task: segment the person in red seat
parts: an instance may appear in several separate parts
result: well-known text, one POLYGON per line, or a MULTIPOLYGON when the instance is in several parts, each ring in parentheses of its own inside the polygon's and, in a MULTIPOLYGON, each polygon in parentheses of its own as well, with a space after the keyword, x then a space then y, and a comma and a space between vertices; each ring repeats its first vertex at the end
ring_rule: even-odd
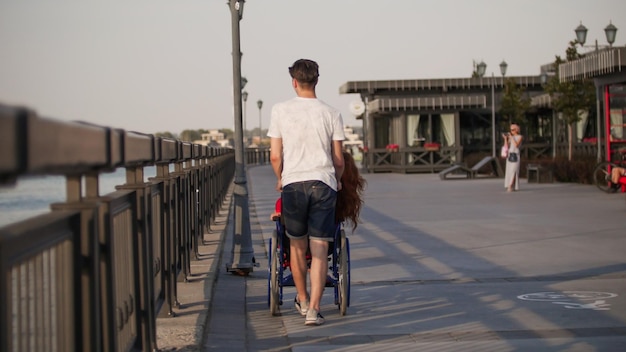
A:
POLYGON ((620 183, 620 178, 624 176, 626 176, 626 168, 618 167, 613 167, 611 171, 611 179, 612 183, 618 186, 622 183, 620 183))

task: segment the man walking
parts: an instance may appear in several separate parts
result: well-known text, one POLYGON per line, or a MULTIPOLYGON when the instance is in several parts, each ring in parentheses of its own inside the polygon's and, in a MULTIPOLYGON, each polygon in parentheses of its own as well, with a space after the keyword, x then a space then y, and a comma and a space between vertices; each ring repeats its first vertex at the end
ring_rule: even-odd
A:
POLYGON ((327 260, 329 242, 334 241, 335 221, 335 209, 337 193, 341 188, 340 180, 344 169, 344 161, 342 153, 342 141, 345 139, 342 118, 337 110, 317 99, 316 90, 319 74, 318 64, 311 60, 299 59, 289 68, 292 84, 297 96, 289 100, 273 106, 268 134, 271 139, 270 159, 277 181, 276 189, 282 192, 282 214, 287 235, 290 240, 290 266, 297 292, 295 299, 296 310, 305 317, 305 325, 320 325, 324 323, 324 319, 320 312, 320 303, 327 276, 328 265, 327 260), (307 248, 310 248, 311 256, 310 278, 311 286, 310 295, 307 289, 307 265, 306 256, 307 248))

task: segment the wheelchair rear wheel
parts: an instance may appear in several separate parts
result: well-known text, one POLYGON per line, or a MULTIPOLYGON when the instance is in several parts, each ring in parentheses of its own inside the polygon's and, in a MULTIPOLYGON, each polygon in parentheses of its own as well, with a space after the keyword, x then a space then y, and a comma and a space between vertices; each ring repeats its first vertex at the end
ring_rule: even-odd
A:
POLYGON ((595 168, 593 172, 593 177, 594 183, 602 192, 612 193, 616 191, 616 189, 613 185, 611 181, 611 169, 616 166, 616 164, 606 161, 598 164, 595 168))
POLYGON ((350 284, 350 277, 349 244, 348 239, 345 234, 344 230, 341 230, 340 242, 338 275, 339 299, 339 306, 341 315, 345 315, 347 311, 347 307, 349 306, 350 284))
POLYGON ((279 276, 278 274, 280 262, 279 263, 280 251, 278 245, 278 235, 276 230, 274 230, 271 237, 270 242, 269 265, 268 285, 269 291, 269 303, 270 311, 271 315, 278 315, 279 297, 279 276))

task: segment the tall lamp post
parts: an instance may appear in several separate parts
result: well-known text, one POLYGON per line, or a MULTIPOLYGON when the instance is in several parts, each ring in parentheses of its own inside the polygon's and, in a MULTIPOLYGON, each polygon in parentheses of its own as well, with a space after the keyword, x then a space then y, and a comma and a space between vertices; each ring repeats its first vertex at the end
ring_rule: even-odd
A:
MULTIPOLYGON (((496 133, 495 112, 495 98, 494 89, 493 85, 495 84, 495 77, 492 71, 492 78, 493 82, 492 87, 492 157, 496 159, 496 133)), ((502 77, 502 85, 504 88, 504 79, 508 65, 504 60, 499 65, 502 77)))
POLYGON ((263 101, 258 99, 257 104, 259 111, 259 146, 261 145, 262 133, 262 111, 263 101))
POLYGON ((246 137, 247 125, 247 121, 246 117, 247 113, 247 101, 248 95, 247 91, 243 91, 242 96, 244 104, 243 105, 243 131, 244 147, 247 141, 246 137))
MULTIPOLYGON (((491 90, 491 114, 492 136, 492 158, 496 159, 496 135, 495 102, 495 76, 492 71, 491 90)), ((482 61, 476 66, 477 70, 477 74, 479 77, 483 77, 486 71, 487 65, 482 61)), ((503 79, 503 86, 504 84, 504 78, 508 66, 506 62, 502 61, 500 64, 500 69, 503 79)))
POLYGON ((231 12, 232 32, 233 83, 235 132, 235 173, 233 194, 234 198, 234 217, 232 253, 232 260, 227 266, 227 271, 242 275, 247 275, 253 271, 254 261, 254 256, 251 238, 251 229, 249 219, 249 211, 247 183, 244 164, 243 136, 242 125, 242 87, 243 81, 241 73, 240 29, 239 25, 242 18, 245 0, 229 0, 228 4, 231 12))
MULTIPOLYGON (((263 103, 263 101, 259 99, 257 102, 257 104, 259 111, 259 140, 258 147, 262 146, 261 145, 262 137, 262 120, 261 115, 263 103)), ((265 162, 264 158, 264 154, 260 149, 256 149, 258 150, 259 162, 260 164, 264 164, 265 162)))

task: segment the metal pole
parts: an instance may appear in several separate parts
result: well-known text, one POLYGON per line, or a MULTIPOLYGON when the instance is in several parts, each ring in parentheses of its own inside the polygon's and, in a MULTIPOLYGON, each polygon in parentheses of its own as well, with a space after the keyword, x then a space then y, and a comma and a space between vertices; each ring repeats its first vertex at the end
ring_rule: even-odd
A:
POLYGON ((257 100, 257 105, 259 109, 259 142, 257 148, 258 163, 262 165, 265 164, 265 156, 264 152, 259 148, 261 148, 262 134, 262 120, 261 116, 262 112, 262 107, 263 103, 262 100, 257 100))
POLYGON ((257 105, 259 109, 259 148, 261 144, 262 134, 262 110, 263 102, 262 100, 258 100, 257 103, 257 105))
POLYGON ((227 271, 242 275, 246 275, 253 271, 254 261, 254 256, 251 238, 251 229, 249 219, 249 211, 247 183, 244 162, 242 119, 242 90, 240 38, 239 26, 243 11, 244 0, 229 0, 229 7, 231 12, 232 26, 233 85, 235 132, 235 174, 233 196, 234 194, 234 217, 232 253, 232 261, 227 266, 227 271))
POLYGON ((554 108, 552 108, 552 156, 553 160, 556 158, 557 154, 557 116, 554 110, 554 108))
POLYGON ((244 101, 243 110, 243 138, 244 148, 245 148, 247 140, 246 136, 247 126, 247 100, 248 94, 245 90, 242 94, 243 94, 243 103, 244 101))
POLYGON ((370 137, 370 127, 371 127, 369 119, 369 108, 368 110, 369 97, 364 97, 365 103, 365 112, 363 120, 363 139, 364 147, 363 145, 362 167, 364 172, 369 174, 369 149, 370 145, 369 141, 370 137))
POLYGON ((496 156, 496 137, 495 110, 495 86, 494 88, 495 78, 494 74, 492 71, 491 90, 491 110, 492 116, 491 120, 492 126, 492 156, 495 160, 496 156))
POLYGON ((601 120, 604 116, 601 116, 601 110, 600 106, 602 97, 601 94, 600 83, 596 81, 595 83, 596 85, 596 131, 597 129, 596 135, 597 139, 596 143, 597 149, 597 162, 600 162, 602 160, 601 145, 601 120))

